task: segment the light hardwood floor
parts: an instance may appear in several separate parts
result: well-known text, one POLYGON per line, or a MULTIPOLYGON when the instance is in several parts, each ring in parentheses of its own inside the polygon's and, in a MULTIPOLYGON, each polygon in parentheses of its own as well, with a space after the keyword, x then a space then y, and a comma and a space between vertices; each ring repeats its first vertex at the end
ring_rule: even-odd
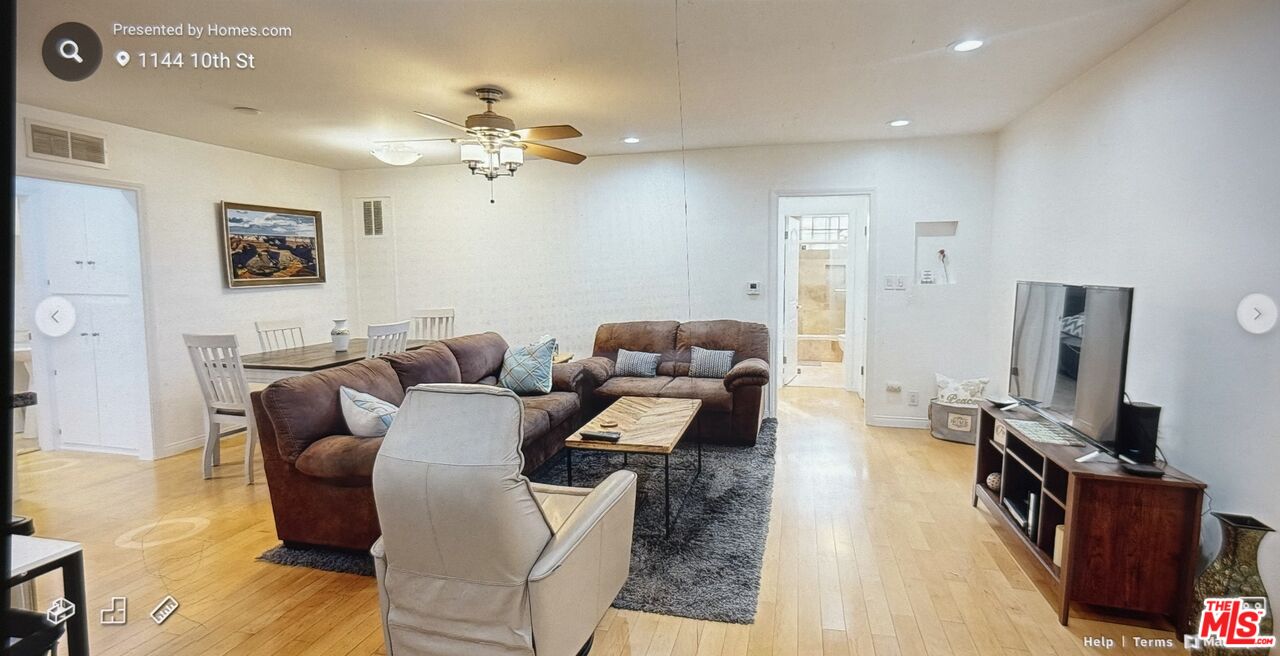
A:
MULTIPOLYGON (((923 430, 865 428, 858 397, 836 389, 786 389, 782 395, 775 489, 757 617, 754 625, 730 625, 611 609, 597 632, 593 655, 911 655, 1084 654, 1083 636, 1112 636, 1118 646, 1104 653, 1145 653, 1120 646, 1122 636, 1171 637, 1167 633, 1073 617, 1069 628, 1058 625, 1053 609, 992 528, 983 512, 969 506, 972 447, 934 440, 923 430)), ((199 451, 151 463, 118 456, 38 452, 19 457, 17 470, 23 494, 16 511, 34 517, 40 534, 81 541, 85 546, 94 654, 383 654, 374 579, 260 563, 254 557, 276 544, 267 488, 260 466, 257 486, 244 486, 237 440, 228 440, 214 481, 201 480, 199 451), (97 626, 97 615, 113 595, 128 596, 130 621, 124 626, 97 626), (146 616, 167 593, 181 603, 177 613, 159 627, 146 616)), ((57 595, 56 579, 39 586, 43 604, 57 595)))

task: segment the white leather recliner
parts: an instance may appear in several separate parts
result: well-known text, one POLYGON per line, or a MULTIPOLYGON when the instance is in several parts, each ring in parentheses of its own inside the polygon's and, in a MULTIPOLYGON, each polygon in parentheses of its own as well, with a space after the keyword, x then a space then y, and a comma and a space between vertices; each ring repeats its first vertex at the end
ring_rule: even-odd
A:
POLYGON ((373 487, 382 534, 373 547, 387 656, 446 655, 506 655, 571 656, 589 648, 593 631, 628 577, 636 490, 635 473, 619 470, 593 489, 538 485, 523 477, 521 445, 522 404, 514 392, 480 385, 436 384, 411 387, 379 451, 373 470, 373 487))

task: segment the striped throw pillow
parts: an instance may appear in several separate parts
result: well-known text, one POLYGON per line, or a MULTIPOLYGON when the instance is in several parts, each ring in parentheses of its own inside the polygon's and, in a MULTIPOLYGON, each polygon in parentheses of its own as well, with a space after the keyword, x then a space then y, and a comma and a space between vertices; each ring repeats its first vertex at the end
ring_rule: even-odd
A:
POLYGON ((615 376, 642 377, 654 377, 661 357, 658 353, 637 352, 622 349, 618 350, 615 372, 615 376))
POLYGON ((690 376, 704 378, 724 378, 732 367, 735 351, 727 350, 709 350, 693 346, 690 368, 690 376))

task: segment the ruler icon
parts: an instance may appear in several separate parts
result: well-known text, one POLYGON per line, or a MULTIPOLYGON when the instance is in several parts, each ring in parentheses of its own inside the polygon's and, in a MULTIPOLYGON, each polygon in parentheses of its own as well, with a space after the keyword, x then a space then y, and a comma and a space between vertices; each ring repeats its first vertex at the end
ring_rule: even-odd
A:
POLYGON ((150 615, 157 625, 161 624, 169 618, 176 610, 179 606, 178 602, 172 595, 168 595, 151 611, 150 615))

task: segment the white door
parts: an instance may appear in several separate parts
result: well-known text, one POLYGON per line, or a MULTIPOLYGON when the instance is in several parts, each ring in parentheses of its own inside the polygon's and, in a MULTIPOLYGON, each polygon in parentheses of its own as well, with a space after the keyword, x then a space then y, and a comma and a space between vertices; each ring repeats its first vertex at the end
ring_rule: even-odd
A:
POLYGON ((97 446, 101 444, 98 415, 98 386, 91 309, 79 298, 71 301, 76 308, 76 324, 72 331, 58 338, 43 338, 51 348, 47 349, 52 374, 53 404, 47 404, 41 398, 41 406, 51 405, 54 413, 54 426, 62 445, 97 446))
POLYGON ((132 391, 145 389, 147 385, 146 364, 138 361, 139 354, 145 354, 145 327, 130 298, 126 296, 104 296, 82 297, 80 306, 88 308, 94 325, 90 333, 94 348, 94 367, 96 375, 97 420, 100 446, 127 450, 139 448, 139 436, 147 435, 149 431, 148 408, 126 398, 132 391))
POLYGON ((140 275, 136 196, 132 191, 100 187, 85 187, 84 233, 86 237, 85 268, 87 273, 86 284, 81 293, 128 295, 136 286, 136 277, 140 275))
POLYGON ((798 357, 799 278, 800 230, 800 219, 794 216, 786 216, 785 220, 783 288, 783 352, 782 385, 787 385, 799 374, 798 357))
POLYGON ((87 285, 86 274, 85 198, 76 185, 62 183, 42 182, 43 191, 31 198, 29 207, 23 209, 34 219, 27 232, 37 237, 38 248, 46 285, 43 291, 48 294, 65 294, 80 293, 87 285))

